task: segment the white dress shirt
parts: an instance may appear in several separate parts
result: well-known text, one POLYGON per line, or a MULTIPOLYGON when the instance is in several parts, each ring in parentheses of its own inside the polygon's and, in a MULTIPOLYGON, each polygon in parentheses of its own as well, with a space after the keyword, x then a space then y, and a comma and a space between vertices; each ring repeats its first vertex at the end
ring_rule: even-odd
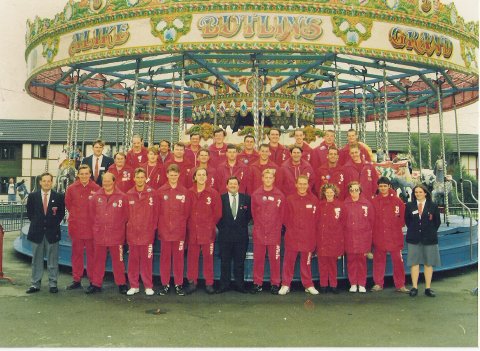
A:
MULTIPOLYGON (((236 209, 237 210, 234 212, 238 214, 239 202, 239 193, 236 193, 236 209)), ((228 192, 230 207, 232 210, 233 198, 234 198, 232 194, 229 192, 228 192)), ((236 219, 236 217, 233 218, 236 219)))

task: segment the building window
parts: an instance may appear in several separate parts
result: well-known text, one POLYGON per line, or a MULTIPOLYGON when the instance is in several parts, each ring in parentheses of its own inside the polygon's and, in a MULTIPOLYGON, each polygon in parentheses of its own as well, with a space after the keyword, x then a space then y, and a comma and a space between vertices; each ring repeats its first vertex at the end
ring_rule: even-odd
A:
POLYGON ((0 144, 0 160, 15 160, 15 147, 10 145, 0 144))
POLYGON ((7 194, 9 182, 9 179, 13 177, 0 177, 0 194, 4 195, 7 194))
POLYGON ((33 144, 32 147, 32 159, 46 159, 47 157, 47 144, 33 144))

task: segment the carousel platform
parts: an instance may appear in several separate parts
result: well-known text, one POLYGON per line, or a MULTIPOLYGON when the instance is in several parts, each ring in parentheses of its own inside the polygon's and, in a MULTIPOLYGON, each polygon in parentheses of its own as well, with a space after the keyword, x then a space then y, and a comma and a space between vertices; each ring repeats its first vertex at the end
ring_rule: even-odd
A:
MULTIPOLYGON (((435 267, 435 271, 444 271, 472 265, 478 263, 478 223, 473 221, 472 231, 470 234, 470 220, 467 218, 464 219, 460 216, 450 216, 450 225, 442 224, 439 230, 439 245, 442 264, 440 267, 435 267)), ((71 266, 71 242, 68 236, 67 224, 61 226, 62 234, 62 238, 60 242, 59 259, 59 264, 65 266, 71 266)), ((32 254, 31 245, 27 238, 29 223, 21 229, 20 236, 14 240, 14 248, 17 252, 31 257, 32 254)), ((253 281, 253 250, 251 236, 247 253, 245 265, 245 281, 253 281)), ((153 275, 159 276, 159 262, 160 242, 156 240, 154 246, 154 260, 153 275)), ((343 256, 338 262, 338 279, 347 279, 347 269, 346 260, 343 256)), ((219 279, 220 271, 220 258, 217 246, 216 245, 214 264, 215 279, 219 279)), ((314 280, 319 280, 318 270, 317 259, 315 256, 312 261, 312 272, 314 280)), ((391 262, 387 257, 386 276, 392 276, 393 272, 391 262)), ((295 281, 300 281, 300 276, 299 263, 297 261, 294 278, 295 281)), ((264 280, 268 281, 270 277, 268 261, 266 259, 265 275, 264 280)), ((372 260, 368 260, 368 276, 372 277, 372 260)), ((110 258, 108 256, 106 266, 106 271, 112 271, 110 258)), ((125 260, 128 265, 128 248, 125 255, 125 260)), ((405 261, 406 259, 406 248, 402 253, 405 261)), ((409 272, 409 267, 405 267, 407 275, 409 272)), ((186 256, 185 257, 185 267, 187 267, 186 256)), ((283 258, 283 249, 280 256, 283 258)))

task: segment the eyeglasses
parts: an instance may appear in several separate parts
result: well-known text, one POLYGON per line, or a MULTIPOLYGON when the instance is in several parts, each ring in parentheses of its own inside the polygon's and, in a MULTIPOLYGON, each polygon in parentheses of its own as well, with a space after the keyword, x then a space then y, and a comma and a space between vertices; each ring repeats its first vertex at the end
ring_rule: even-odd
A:
POLYGON ((349 192, 360 192, 360 189, 358 188, 353 188, 349 189, 349 192))

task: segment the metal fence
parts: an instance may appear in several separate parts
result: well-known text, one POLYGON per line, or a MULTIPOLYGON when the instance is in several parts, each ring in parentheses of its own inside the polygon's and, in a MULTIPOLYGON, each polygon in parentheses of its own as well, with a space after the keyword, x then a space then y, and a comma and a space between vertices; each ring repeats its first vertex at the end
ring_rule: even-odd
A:
POLYGON ((26 207, 24 203, 16 202, 17 203, 0 202, 0 223, 3 227, 5 231, 13 231, 20 230, 22 226, 24 220, 27 219, 26 212, 26 207))

